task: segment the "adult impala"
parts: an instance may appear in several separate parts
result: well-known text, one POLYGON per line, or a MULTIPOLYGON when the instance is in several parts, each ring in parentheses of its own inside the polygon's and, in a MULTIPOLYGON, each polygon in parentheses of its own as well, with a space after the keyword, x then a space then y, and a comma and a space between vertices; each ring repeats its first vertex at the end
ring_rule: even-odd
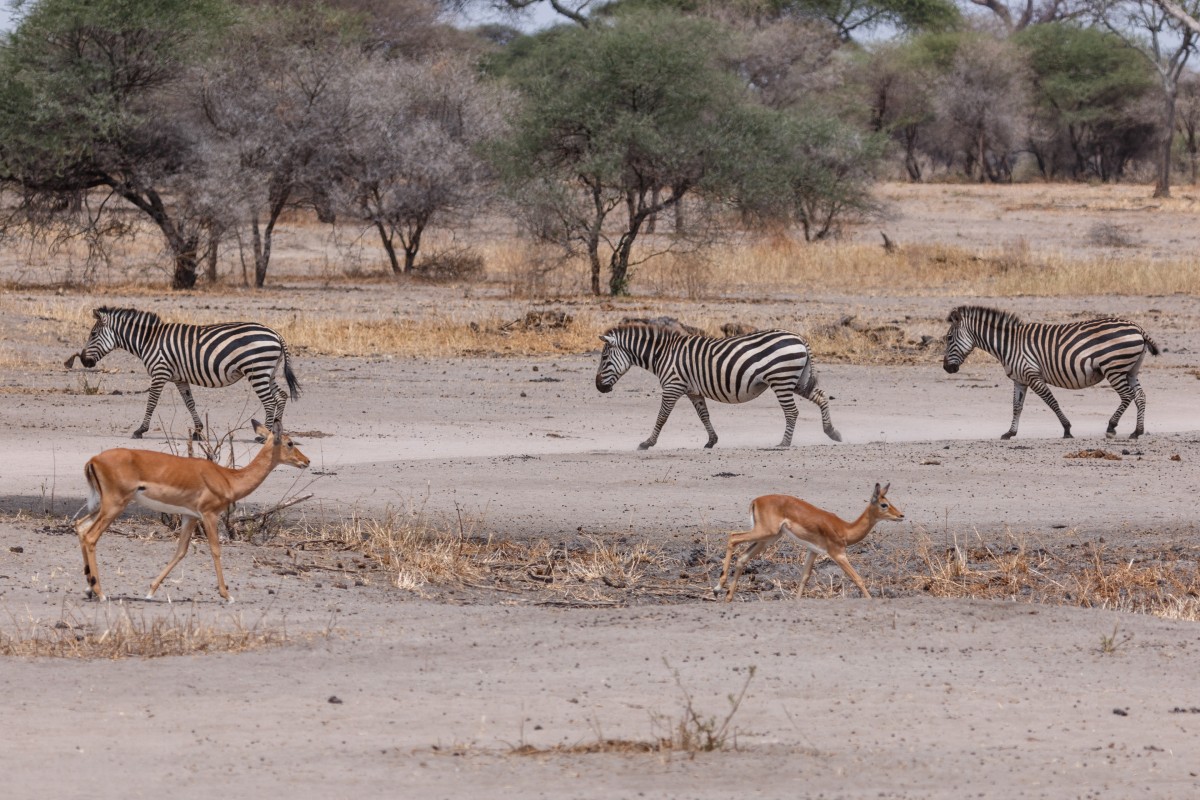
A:
POLYGON ((309 465, 309 460, 281 430, 278 421, 269 429, 252 419, 253 430, 265 440, 261 449, 243 469, 230 469, 204 459, 183 457, 151 451, 120 448, 107 450, 90 459, 85 466, 85 476, 89 485, 88 514, 75 524, 82 550, 89 597, 106 600, 100 584, 95 552, 98 539, 133 500, 153 510, 182 515, 184 519, 174 557, 152 584, 146 598, 150 600, 171 571, 186 555, 192 535, 198 524, 203 526, 213 558, 219 593, 226 602, 232 602, 223 577, 216 517, 233 503, 246 497, 259 487, 276 465, 287 464, 303 469, 309 465))
POLYGON ((794 497, 778 494, 761 496, 752 501, 750 508, 754 527, 751 531, 730 533, 721 577, 713 592, 718 595, 725 587, 732 556, 736 546, 743 543, 750 545, 737 560, 736 568, 725 597, 726 603, 732 599, 739 578, 747 562, 785 534, 789 534, 808 550, 797 594, 802 593, 811 573, 816 555, 825 555, 831 558, 859 588, 866 598, 871 596, 865 584, 848 561, 846 548, 863 540, 880 520, 904 520, 904 515, 886 496, 890 483, 882 488, 877 482, 867 507, 855 521, 847 522, 835 515, 794 497))

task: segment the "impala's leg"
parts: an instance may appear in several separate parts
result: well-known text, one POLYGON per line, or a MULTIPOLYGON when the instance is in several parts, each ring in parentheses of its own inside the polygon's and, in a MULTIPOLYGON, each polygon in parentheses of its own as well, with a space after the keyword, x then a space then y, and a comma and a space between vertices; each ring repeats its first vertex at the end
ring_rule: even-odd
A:
POLYGON ((810 577, 815 561, 817 555, 816 551, 809 549, 805 561, 797 592, 797 596, 801 596, 810 577))
POLYGON ((232 603, 233 599, 229 593, 224 580, 220 557, 221 547, 216 522, 216 516, 213 512, 203 517, 202 524, 208 540, 213 559, 217 579, 219 594, 228 603, 232 603))
POLYGON ((776 383, 771 386, 785 415, 785 429, 783 437, 777 447, 786 448, 791 446, 795 425, 798 415, 798 410, 794 398, 794 388, 792 384, 785 385, 776 383))
POLYGON ((653 431, 648 439, 639 444, 638 449, 643 450, 648 449, 656 444, 659 435, 679 397, 684 393, 684 387, 676 385, 664 385, 659 414, 653 431))
POLYGON ((750 531, 736 532, 729 534, 726 554, 723 560, 721 576, 717 584, 714 588, 714 593, 718 593, 725 588, 732 556, 737 545, 750 540, 754 539, 757 533, 754 529, 750 531))
MULTIPOLYGON (((1063 427, 1063 438, 1074 438, 1070 432, 1071 426, 1069 421, 1065 416, 1056 400, 1046 384, 1040 378, 1036 378, 1029 381, 1029 387, 1054 411, 1063 427)), ((1016 421, 1014 417, 1014 434, 1016 421)))
POLYGON ((167 380, 165 376, 157 376, 152 376, 152 382, 149 391, 147 405, 144 419, 140 427, 133 432, 132 438, 137 439, 141 439, 143 434, 149 430, 154 411, 158 403, 163 389, 167 380))
POLYGON ((755 535, 751 544, 736 561, 735 570, 726 595, 726 602, 730 602, 735 593, 738 581, 747 563, 751 560, 778 538, 778 534, 772 534, 764 537, 761 533, 750 532, 755 535))
POLYGON ((862 579, 852 566, 844 552, 831 552, 827 555, 834 560, 859 588, 863 594, 865 598, 870 599, 871 595, 862 579))
POLYGON ((188 382, 183 380, 179 380, 174 382, 192 417, 194 422, 194 426, 192 437, 193 441, 199 441, 204 427, 202 422, 197 412, 193 396, 188 382))
POLYGON ((823 430, 830 439, 840 442, 842 438, 840 434, 834 427, 832 423, 828 403, 828 399, 824 392, 814 384, 808 391, 808 393, 800 392, 801 396, 809 400, 818 406, 821 415, 823 430))
POLYGON ((1011 438, 1016 435, 1020 416, 1022 411, 1028 386, 1019 382, 1014 380, 1013 411, 1013 416, 1011 426, 1008 432, 1002 435, 1001 439, 1006 440, 1011 438))
POLYGON ((107 599, 101 588, 95 552, 98 540, 111 524, 124 510, 126 503, 106 503, 102 501, 100 508, 77 522, 76 529, 80 542, 84 560, 84 568, 85 578, 88 585, 88 597, 94 597, 101 602, 107 599))
POLYGON ((180 531, 176 551, 173 557, 166 567, 154 580, 146 596, 148 600, 153 599, 156 592, 172 570, 187 554, 192 536, 199 521, 198 518, 189 516, 184 518, 180 531))
POLYGON ((705 448, 712 448, 716 443, 718 439, 716 432, 712 425, 706 403, 705 398, 701 395, 692 395, 688 394, 689 398, 694 406, 698 415, 706 430, 709 436, 705 448))

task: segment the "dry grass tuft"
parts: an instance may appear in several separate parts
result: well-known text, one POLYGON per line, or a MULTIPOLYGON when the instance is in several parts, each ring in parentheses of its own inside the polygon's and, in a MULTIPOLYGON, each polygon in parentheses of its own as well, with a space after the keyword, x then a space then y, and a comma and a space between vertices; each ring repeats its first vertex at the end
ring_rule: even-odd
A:
POLYGON ((239 617, 231 617, 225 627, 202 622, 192 615, 181 619, 173 612, 167 616, 156 616, 149 620, 122 607, 115 619, 106 614, 89 621, 82 621, 67 613, 53 624, 37 620, 16 624, 12 633, 0 631, 0 656, 88 659, 153 658, 169 656, 240 652, 286 644, 290 638, 284 628, 266 627, 258 623, 247 627, 239 617))

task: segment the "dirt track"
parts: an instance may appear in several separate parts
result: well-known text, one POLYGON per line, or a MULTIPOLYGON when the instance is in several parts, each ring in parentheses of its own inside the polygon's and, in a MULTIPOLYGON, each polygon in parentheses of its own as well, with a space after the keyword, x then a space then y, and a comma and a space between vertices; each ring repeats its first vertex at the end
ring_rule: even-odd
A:
MULTIPOLYGON (((630 373, 608 397, 593 388, 594 358, 418 360, 304 358, 305 398, 289 407, 288 420, 320 476, 281 470, 252 499, 265 506, 298 485, 315 494, 301 512, 311 522, 420 506, 435 520, 464 516, 481 531, 522 541, 648 543, 687 569, 669 606, 635 595, 609 608, 539 606, 538 596, 444 588, 415 593, 391 587, 380 572, 350 581, 325 555, 233 542, 223 558, 236 606, 220 607, 205 548, 196 546, 161 591, 173 604, 136 601, 174 546, 153 524, 128 524, 99 544, 100 569, 117 604, 84 604, 78 544, 60 523, 83 501, 82 463, 100 449, 122 445, 142 415, 146 378, 132 356, 111 355, 102 395, 61 394, 77 382, 58 366, 71 347, 57 342, 24 343, 43 367, 7 372, 0 387, 3 446, 0 479, 0 520, 0 592, 6 632, 66 619, 87 625, 130 613, 140 619, 192 615, 215 626, 286 626, 292 644, 251 653, 95 662, 7 659, 0 676, 6 737, 0 767, 13 797, 275 795, 311 797, 395 794, 417 797, 728 797, 732 796, 931 797, 1195 796, 1200 789, 1200 699, 1194 681, 1200 645, 1197 623, 1097 610, 930 598, 908 589, 868 603, 852 591, 836 599, 793 598, 769 587, 794 577, 794 558, 763 562, 752 590, 728 607, 710 601, 725 531, 744 526, 748 499, 775 490, 799 495, 848 517, 858 512, 875 481, 888 481, 908 520, 882 526, 850 556, 873 587, 894 576, 892 555, 919 537, 996 544, 1019 532, 1053 553, 1087 540, 1128 548, 1171 548, 1198 563, 1196 369, 1200 324, 1190 297, 1006 301, 1028 317, 1094 311, 1124 312, 1144 322, 1169 351, 1143 369, 1149 436, 1136 443, 1101 438, 1117 397, 1107 388, 1057 393, 1079 439, 1064 443, 1052 413, 1030 397, 1017 440, 998 441, 1010 418, 1011 386, 995 363, 977 354, 955 377, 942 373, 934 351, 917 367, 819 366, 844 443, 824 439, 813 407, 802 407, 794 449, 775 451, 783 417, 772 399, 711 410, 721 443, 709 452, 691 407, 678 407, 654 451, 633 450, 651 427, 658 400, 651 376, 630 373), (752 665, 757 672, 735 717, 738 747, 699 756, 548 751, 607 738, 647 742, 681 719, 684 687, 703 716, 723 717, 752 665), (1130 451, 1120 462, 1063 458, 1087 446, 1130 451), (543 752, 517 756, 520 744, 543 752)), ((859 300, 881 321, 912 316, 909 335, 941 335, 945 307, 970 298, 859 300)), ((210 420, 241 420, 260 410, 243 386, 196 394, 210 420)), ((187 412, 168 391, 159 418, 182 433, 187 412)), ((841 574, 826 561, 813 582, 829 587, 841 574)), ((843 298, 816 298, 792 309, 834 307, 843 298)), ((141 446, 165 446, 157 427, 141 446)))

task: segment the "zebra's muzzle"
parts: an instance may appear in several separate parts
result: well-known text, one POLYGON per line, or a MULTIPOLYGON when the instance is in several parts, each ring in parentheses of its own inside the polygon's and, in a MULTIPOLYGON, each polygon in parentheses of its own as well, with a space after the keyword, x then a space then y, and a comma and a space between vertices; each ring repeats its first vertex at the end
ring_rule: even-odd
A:
POLYGON ((599 392, 604 393, 608 393, 612 391, 614 385, 605 383, 599 378, 597 378, 596 383, 596 387, 599 392))
POLYGON ((95 366, 97 362, 97 360, 81 354, 80 353, 79 360, 83 367, 87 368, 91 368, 95 366))
POLYGON ((943 367, 946 372, 952 374, 956 373, 959 369, 959 365, 948 362, 944 362, 943 367))

